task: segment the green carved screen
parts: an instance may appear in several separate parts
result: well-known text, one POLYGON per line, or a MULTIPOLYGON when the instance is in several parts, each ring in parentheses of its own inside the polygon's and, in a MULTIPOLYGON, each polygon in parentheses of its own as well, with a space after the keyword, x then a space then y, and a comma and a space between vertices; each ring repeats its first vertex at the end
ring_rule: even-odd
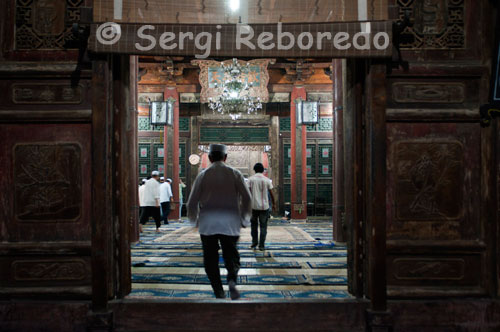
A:
POLYGON ((321 177, 332 177, 332 157, 333 149, 332 144, 320 144, 318 147, 318 176, 321 177))
POLYGON ((306 149, 306 173, 308 178, 312 178, 316 176, 316 145, 314 144, 307 144, 306 149))
POLYGON ((202 127, 200 130, 200 142, 205 143, 253 143, 269 143, 269 127, 232 127, 228 128, 210 127, 202 127))
POLYGON ((153 144, 153 166, 151 167, 155 168, 152 170, 156 170, 160 172, 160 176, 164 176, 164 148, 163 144, 153 144))
POLYGON ((179 120, 179 131, 184 132, 189 132, 190 130, 190 118, 188 117, 180 117, 179 120))
POLYGON ((326 184, 319 184, 318 187, 318 203, 332 204, 332 185, 333 184, 330 183, 326 184))
POLYGON ((180 143, 179 146, 179 175, 181 178, 185 178, 186 174, 186 143, 180 143))
POLYGON ((138 145, 138 149, 139 173, 139 178, 142 178, 141 179, 146 177, 150 174, 151 170, 151 157, 150 144, 148 143, 141 143, 138 145))
MULTIPOLYGON (((141 142, 138 146, 139 148, 139 176, 141 179, 146 177, 150 175, 153 170, 158 170, 161 176, 164 176, 164 147, 162 143, 141 142)), ((179 142, 179 176, 185 179, 186 175, 186 161, 187 163, 186 155, 187 147, 185 142, 179 142)))
MULTIPOLYGON (((307 191, 308 213, 314 215, 322 216, 323 215, 331 215, 332 207, 332 161, 333 145, 324 143, 324 139, 308 139, 306 154, 307 166, 307 191)), ((288 182, 291 177, 290 173, 291 155, 289 151, 291 144, 283 143, 283 179, 288 182)), ((283 187, 283 199, 284 203, 291 202, 291 185, 287 182, 283 187)))
POLYGON ((284 144, 283 147, 283 161, 284 167, 283 174, 284 178, 290 178, 291 176, 291 145, 289 144, 284 144))
POLYGON ((316 200, 316 185, 314 184, 307 184, 307 201, 310 202, 315 202, 316 200))
POLYGON ((151 126, 150 122, 150 118, 147 116, 138 116, 138 131, 163 131, 163 127, 161 126, 151 126))
POLYGON ((291 202, 291 185, 289 184, 284 184, 283 189, 284 187, 284 202, 291 202))
MULTIPOLYGON (((307 125, 306 128, 307 132, 332 132, 333 130, 333 118, 329 117, 328 118, 324 117, 326 118, 320 118, 319 123, 316 125, 307 125)), ((291 130, 291 121, 289 117, 281 117, 279 120, 279 127, 280 131, 285 132, 290 132, 291 130)))

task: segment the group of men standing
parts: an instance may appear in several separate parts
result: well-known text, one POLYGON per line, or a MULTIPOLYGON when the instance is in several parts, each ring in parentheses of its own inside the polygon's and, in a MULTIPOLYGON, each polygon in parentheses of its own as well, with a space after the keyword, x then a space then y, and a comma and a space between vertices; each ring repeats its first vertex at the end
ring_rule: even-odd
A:
POLYGON ((140 233, 143 231, 142 227, 149 219, 151 217, 155 220, 156 226, 156 232, 160 232, 161 222, 163 218, 164 224, 168 224, 168 218, 171 208, 171 204, 173 201, 173 196, 171 188, 171 179, 164 180, 163 178, 160 178, 158 171, 153 171, 150 178, 146 180, 143 180, 143 184, 139 188, 140 218, 140 233))
MULTIPOLYGON (((194 182, 187 204, 187 215, 190 221, 195 224, 198 229, 202 243, 204 266, 216 298, 225 298, 219 267, 219 251, 221 247, 225 266, 227 270, 227 280, 231 299, 240 299, 240 294, 236 288, 238 272, 240 267, 240 258, 237 246, 241 228, 251 225, 252 249, 265 250, 265 244, 270 207, 276 208, 271 180, 263 175, 264 167, 260 162, 254 165, 255 175, 249 178, 247 184, 242 174, 237 170, 225 164, 227 156, 227 150, 225 145, 211 144, 209 154, 210 166, 199 174, 194 182)), ((159 172, 153 172, 151 179, 146 181, 143 197, 145 203, 152 204, 144 207, 140 220, 141 226, 152 216, 155 220, 158 233, 160 228, 159 204, 169 210, 169 204, 164 203, 173 201, 170 187, 161 187, 158 181, 159 172)))

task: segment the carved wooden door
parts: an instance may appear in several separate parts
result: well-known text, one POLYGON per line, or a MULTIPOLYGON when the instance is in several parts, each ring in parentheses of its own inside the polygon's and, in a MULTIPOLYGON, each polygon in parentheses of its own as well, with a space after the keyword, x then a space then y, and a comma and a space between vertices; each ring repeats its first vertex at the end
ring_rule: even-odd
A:
POLYGON ((409 62, 410 71, 400 69, 393 71, 389 78, 387 121, 387 281, 389 296, 426 296, 487 295, 493 293, 493 266, 491 258, 494 254, 492 246, 494 230, 489 207, 493 202, 494 186, 491 181, 494 176, 493 150, 494 128, 480 126, 479 106, 487 102, 489 86, 487 76, 489 69, 481 60, 489 57, 491 44, 488 40, 488 33, 473 15, 466 16, 465 12, 479 14, 487 8, 486 2, 464 1, 449 1, 409 3, 397 0, 402 14, 405 9, 415 10, 415 23, 402 34, 403 59, 409 62), (460 31, 453 30, 460 26, 460 31))
POLYGON ((45 297, 90 298, 92 291, 91 254, 91 225, 93 213, 92 194, 93 156, 91 90, 92 71, 89 65, 78 66, 78 45, 70 32, 72 23, 78 22, 81 7, 85 6, 86 1, 4 1, 1 17, 0 90, 0 189, 1 193, 0 226, 0 293, 3 298, 20 297, 26 298, 45 297))

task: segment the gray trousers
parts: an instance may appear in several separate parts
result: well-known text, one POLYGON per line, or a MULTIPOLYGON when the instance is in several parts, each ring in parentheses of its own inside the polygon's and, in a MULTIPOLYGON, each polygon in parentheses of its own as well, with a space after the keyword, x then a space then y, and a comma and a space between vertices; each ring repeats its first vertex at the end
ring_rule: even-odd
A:
POLYGON ((252 210, 251 227, 252 245, 259 245, 259 247, 264 247, 267 234, 268 210, 252 210), (260 239, 258 233, 259 224, 260 226, 260 239))

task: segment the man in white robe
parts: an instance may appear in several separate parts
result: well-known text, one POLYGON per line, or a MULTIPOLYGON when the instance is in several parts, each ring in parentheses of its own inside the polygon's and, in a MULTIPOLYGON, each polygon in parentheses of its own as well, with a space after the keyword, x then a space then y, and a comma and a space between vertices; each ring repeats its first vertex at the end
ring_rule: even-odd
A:
POLYGON ((162 216, 165 225, 169 224, 168 220, 168 216, 170 213, 171 208, 171 204, 173 201, 173 196, 171 188, 171 184, 172 180, 171 179, 167 179, 167 181, 166 181, 160 185, 160 201, 162 216))
POLYGON ((194 183, 187 204, 188 219, 198 225, 203 249, 205 270, 210 281, 216 298, 221 298, 225 297, 220 275, 218 249, 221 245, 225 266, 228 272, 227 277, 231 299, 238 299, 240 295, 236 288, 238 271, 240 266, 240 258, 237 247, 241 227, 248 225, 251 212, 251 197, 242 175, 239 171, 224 164, 227 157, 226 149, 224 145, 213 144, 210 146, 209 159, 212 165, 199 174, 194 183))
POLYGON ((160 196, 159 186, 160 188, 159 177, 159 171, 152 171, 152 178, 146 181, 144 185, 144 190, 142 198, 142 204, 144 204, 143 212, 140 218, 140 231, 142 232, 143 228, 142 227, 149 219, 149 217, 153 217, 155 221, 156 225, 156 232, 160 232, 161 221, 160 212, 160 206, 159 202, 160 196))

